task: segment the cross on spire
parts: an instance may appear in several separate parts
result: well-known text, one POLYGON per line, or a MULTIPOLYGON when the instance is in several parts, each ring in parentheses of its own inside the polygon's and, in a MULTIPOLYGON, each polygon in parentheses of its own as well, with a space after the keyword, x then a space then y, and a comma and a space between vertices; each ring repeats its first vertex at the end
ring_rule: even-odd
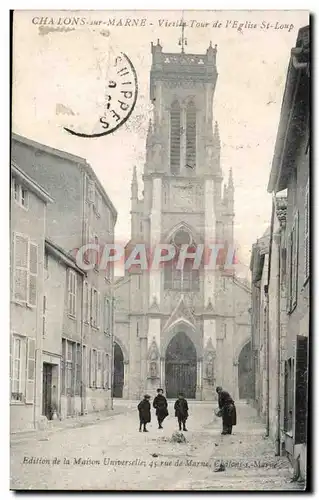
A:
POLYGON ((184 47, 187 46, 187 40, 184 35, 184 32, 186 24, 182 18, 182 26, 181 24, 182 30, 182 35, 180 39, 179 40, 179 44, 182 48, 181 47, 181 52, 184 53, 184 47))

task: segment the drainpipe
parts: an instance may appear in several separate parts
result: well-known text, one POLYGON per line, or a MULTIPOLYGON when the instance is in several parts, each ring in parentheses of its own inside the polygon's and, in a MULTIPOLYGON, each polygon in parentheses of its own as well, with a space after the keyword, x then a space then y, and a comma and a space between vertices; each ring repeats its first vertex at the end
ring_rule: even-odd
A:
POLYGON ((281 282, 280 278, 281 272, 281 230, 275 239, 277 246, 278 258, 278 262, 276 278, 277 300, 277 316, 276 320, 277 324, 277 368, 276 372, 277 380, 277 397, 276 418, 277 422, 276 435, 276 456, 280 456, 280 393, 281 383, 280 385, 281 377, 281 313, 281 282))
POLYGON ((270 400, 269 387, 269 367, 270 363, 269 348, 270 341, 269 320, 269 290, 271 275, 272 251, 273 237, 274 223, 275 209, 274 198, 272 204, 272 209, 270 230, 269 253, 268 265, 268 269, 267 284, 264 289, 266 301, 266 436, 269 436, 270 427, 269 404, 270 400))
POLYGON ((111 385, 111 409, 114 410, 113 386, 114 372, 114 325, 115 321, 114 308, 114 291, 112 286, 111 288, 111 385))
POLYGON ((81 415, 84 415, 84 366, 83 345, 83 324, 84 302, 84 282, 85 276, 83 273, 82 277, 81 296, 81 312, 80 331, 81 339, 80 343, 81 347, 81 383, 80 388, 81 386, 81 415))

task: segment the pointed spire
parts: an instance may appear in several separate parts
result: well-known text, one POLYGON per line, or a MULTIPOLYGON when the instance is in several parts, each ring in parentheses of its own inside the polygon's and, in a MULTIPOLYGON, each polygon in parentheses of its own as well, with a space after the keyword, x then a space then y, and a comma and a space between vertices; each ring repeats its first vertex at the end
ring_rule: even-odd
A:
POLYGON ((230 168, 229 171, 228 185, 228 189, 233 190, 234 188, 233 177, 232 168, 230 168))
POLYGON ((133 171, 133 173, 131 185, 131 199, 137 199, 138 197, 138 190, 137 173, 136 166, 134 166, 133 171))
POLYGON ((220 138, 218 122, 216 121, 215 120, 215 125, 214 136, 215 142, 218 147, 220 147, 220 138))
POLYGON ((228 189, 226 183, 224 183, 223 194, 223 201, 225 202, 227 200, 228 196, 228 189))

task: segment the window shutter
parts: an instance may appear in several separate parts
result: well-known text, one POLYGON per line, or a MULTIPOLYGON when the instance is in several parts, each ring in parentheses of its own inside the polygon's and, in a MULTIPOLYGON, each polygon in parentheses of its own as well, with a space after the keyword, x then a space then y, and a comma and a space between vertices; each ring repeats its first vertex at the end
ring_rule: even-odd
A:
POLYGON ((90 387, 93 387, 94 375, 94 362, 93 349, 91 349, 90 352, 90 368, 89 366, 90 379, 89 384, 90 382, 90 387))
POLYGON ((14 299, 21 302, 26 302, 28 297, 28 269, 29 245, 28 238, 24 236, 19 234, 15 234, 14 239, 14 278, 13 287, 14 299))
POLYGON ((292 272, 292 233, 289 233, 288 237, 287 248, 288 249, 287 256, 287 271, 288 269, 287 278, 287 312, 289 313, 291 309, 291 292, 292 272))
POLYGON ((10 333, 10 397, 11 399, 12 390, 12 386, 13 368, 13 337, 10 333))
POLYGON ((98 351, 97 354, 97 387, 101 388, 103 384, 102 377, 102 360, 103 362, 102 355, 102 351, 98 351))
POLYGON ((298 282, 298 212, 297 212, 294 219, 292 238, 292 286, 291 303, 292 311, 296 306, 297 302, 298 282))
POLYGON ((108 371, 109 359, 108 354, 104 353, 104 388, 107 389, 108 389, 108 371))
POLYGON ((89 178, 86 174, 85 176, 85 200, 88 201, 89 201, 89 178))
POLYGON ((304 225, 304 268, 305 280, 307 280, 309 276, 309 253, 310 249, 309 238, 309 228, 310 224, 309 223, 310 219, 309 214, 309 180, 308 180, 305 193, 305 201, 304 212, 305 216, 304 225))
POLYGON ((89 317, 88 310, 89 305, 88 296, 88 284, 85 280, 83 283, 83 292, 84 310, 84 322, 88 322, 88 315, 89 317))
POLYGON ((91 309, 90 316, 90 322, 93 327, 95 323, 95 304, 94 289, 95 288, 91 287, 91 306, 90 311, 91 309))
POLYGON ((297 335, 296 356, 296 373, 295 392, 296 396, 295 401, 295 444, 306 443, 307 433, 307 409, 308 387, 308 339, 309 338, 297 335))
POLYGON ((38 263, 38 246, 35 244, 30 242, 29 245, 29 285, 28 292, 28 305, 32 306, 36 306, 37 298, 37 285, 38 263))
POLYGON ((76 311, 77 309, 76 305, 77 295, 77 275, 76 273, 72 273, 73 275, 73 314, 76 315, 76 311))
POLYGON ((27 338, 27 354, 26 387, 26 403, 34 403, 34 396, 35 374, 35 339, 31 338, 27 338))
POLYGON ((96 326, 99 327, 100 325, 100 292, 97 292, 97 297, 96 314, 96 326))

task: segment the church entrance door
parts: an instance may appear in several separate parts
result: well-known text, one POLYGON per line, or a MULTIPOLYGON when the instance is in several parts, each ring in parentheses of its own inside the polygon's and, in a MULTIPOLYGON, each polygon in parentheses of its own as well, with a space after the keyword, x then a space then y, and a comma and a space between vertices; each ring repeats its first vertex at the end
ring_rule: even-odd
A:
POLYGON ((173 337, 166 350, 165 370, 166 392, 166 396, 169 398, 177 398, 179 392, 182 392, 186 398, 195 399, 196 395, 197 360, 195 347, 193 343, 185 333, 181 332, 173 337))
POLYGON ((239 393, 239 399, 253 399, 254 395, 253 383, 252 368, 252 355, 251 342, 249 341, 242 349, 239 357, 238 364, 238 371, 239 393))
POLYGON ((123 398, 124 374, 124 358, 122 350, 120 346, 115 342, 114 351, 114 367, 113 390, 113 398, 123 398))

